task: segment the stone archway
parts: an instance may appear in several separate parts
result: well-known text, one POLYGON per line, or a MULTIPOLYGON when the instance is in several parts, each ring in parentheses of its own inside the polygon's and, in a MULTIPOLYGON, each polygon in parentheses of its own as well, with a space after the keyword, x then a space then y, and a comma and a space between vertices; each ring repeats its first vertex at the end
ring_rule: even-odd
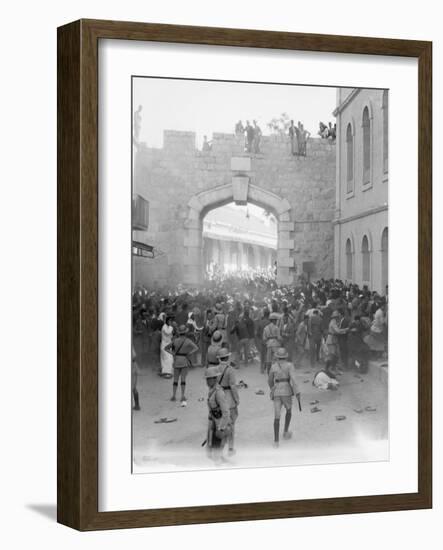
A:
POLYGON ((277 269, 277 283, 283 285, 292 283, 294 278, 294 259, 293 255, 294 241, 291 237, 294 227, 290 214, 291 207, 288 200, 260 187, 250 184, 249 177, 232 177, 232 183, 215 187, 192 196, 187 205, 188 211, 184 227, 185 231, 184 238, 184 267, 183 280, 186 284, 197 285, 203 282, 203 243, 202 232, 203 218, 210 210, 231 202, 238 204, 245 204, 249 202, 255 204, 273 212, 276 217, 278 224, 277 269))

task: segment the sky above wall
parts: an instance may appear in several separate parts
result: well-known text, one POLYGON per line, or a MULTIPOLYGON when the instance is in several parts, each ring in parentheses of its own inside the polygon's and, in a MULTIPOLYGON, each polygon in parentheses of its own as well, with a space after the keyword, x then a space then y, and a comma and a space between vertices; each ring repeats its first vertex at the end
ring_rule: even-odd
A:
POLYGON ((323 123, 336 122, 332 114, 336 104, 336 88, 330 87, 259 84, 228 82, 164 79, 137 77, 133 79, 133 107, 135 112, 139 105, 143 106, 140 139, 150 147, 163 147, 163 130, 195 131, 197 138, 197 147, 201 146, 205 134, 210 141, 213 132, 234 133, 234 128, 237 121, 256 120, 265 135, 270 133, 266 123, 285 112, 296 122, 300 120, 312 135, 316 136, 320 119, 323 123))

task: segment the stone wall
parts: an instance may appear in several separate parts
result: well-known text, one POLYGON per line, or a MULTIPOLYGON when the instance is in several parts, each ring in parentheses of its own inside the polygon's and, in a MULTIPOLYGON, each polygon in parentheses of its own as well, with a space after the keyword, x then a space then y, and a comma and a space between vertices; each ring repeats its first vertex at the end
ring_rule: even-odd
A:
MULTIPOLYGON (((261 143, 261 154, 252 155, 244 154, 244 139, 232 134, 214 133, 212 137, 212 150, 208 152, 197 151, 194 132, 165 131, 163 149, 148 148, 141 143, 135 153, 134 166, 134 193, 140 194, 150 202, 150 219, 148 232, 134 231, 134 239, 150 244, 163 253, 153 259, 135 259, 133 281, 150 286, 157 284, 175 284, 186 279, 186 228, 189 224, 190 205, 200 193, 232 185, 237 174, 231 168, 232 157, 250 157, 250 169, 241 175, 250 183, 250 188, 258 188, 277 196, 289 204, 289 210, 279 218, 279 240, 284 238, 290 249, 290 259, 285 258, 280 271, 285 274, 284 282, 290 282, 301 273, 303 261, 313 261, 315 265, 314 277, 332 277, 334 263, 332 222, 335 206, 335 145, 325 140, 309 139, 306 157, 292 156, 290 150, 290 142, 286 136, 263 136, 261 143)), ((275 200, 264 205, 275 210, 275 200)), ((247 200, 254 200, 254 193, 250 193, 247 200)), ((220 206, 214 202, 209 208, 220 206)))

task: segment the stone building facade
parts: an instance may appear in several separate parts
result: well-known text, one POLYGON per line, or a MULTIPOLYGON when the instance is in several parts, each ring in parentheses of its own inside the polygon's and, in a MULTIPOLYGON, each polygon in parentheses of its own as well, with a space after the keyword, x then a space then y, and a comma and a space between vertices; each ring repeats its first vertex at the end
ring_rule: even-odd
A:
POLYGON ((154 247, 154 259, 134 257, 133 284, 142 284, 148 287, 159 285, 174 285, 180 282, 190 285, 200 285, 203 280, 203 220, 206 214, 213 209, 231 202, 238 204, 256 204, 273 213, 277 220, 278 231, 277 248, 277 276, 279 284, 290 284, 302 273, 305 262, 311 262, 313 277, 333 277, 334 240, 332 223, 335 207, 335 181, 336 165, 335 144, 322 139, 309 139, 306 157, 292 156, 288 137, 275 135, 262 137, 260 154, 249 155, 244 152, 243 137, 230 134, 213 133, 211 151, 201 151, 196 148, 196 137, 193 132, 165 131, 163 148, 151 148, 139 143, 134 154, 133 192, 149 200, 149 223, 147 231, 133 231, 133 239, 154 247))
POLYGON ((363 285, 384 294, 388 284, 388 182, 389 176, 388 153, 388 90, 342 88, 337 90, 337 106, 334 114, 337 120, 336 211, 334 223, 335 263, 335 277, 363 285))

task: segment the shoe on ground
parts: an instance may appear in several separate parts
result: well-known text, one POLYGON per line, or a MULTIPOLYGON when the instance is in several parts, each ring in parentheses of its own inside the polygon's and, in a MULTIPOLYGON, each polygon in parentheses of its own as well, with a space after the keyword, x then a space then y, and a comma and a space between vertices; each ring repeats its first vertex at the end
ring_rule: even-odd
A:
POLYGON ((287 440, 292 438, 292 432, 288 431, 289 432, 284 432, 283 435, 283 439, 287 440))
POLYGON ((176 396, 175 398, 174 396, 170 398, 170 401, 174 401, 172 402, 176 401, 176 396))
POLYGON ((275 448, 279 448, 279 443, 278 441, 274 441, 273 443, 273 447, 275 448))
POLYGON ((138 411, 142 410, 141 409, 139 405, 137 405, 133 407, 133 410, 138 411))

